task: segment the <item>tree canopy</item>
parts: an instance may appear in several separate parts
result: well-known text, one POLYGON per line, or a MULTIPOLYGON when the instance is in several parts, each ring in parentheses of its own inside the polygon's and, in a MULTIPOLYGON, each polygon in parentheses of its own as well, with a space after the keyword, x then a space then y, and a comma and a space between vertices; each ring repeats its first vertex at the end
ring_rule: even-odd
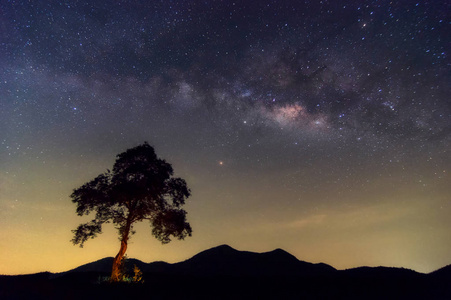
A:
POLYGON ((118 231, 121 246, 120 250, 113 263, 112 281, 115 281, 115 269, 121 261, 125 253, 130 235, 134 233, 133 224, 140 221, 149 221, 154 236, 164 244, 170 242, 172 237, 182 240, 187 236, 191 236, 192 230, 186 219, 186 211, 181 208, 185 201, 191 194, 185 180, 177 177, 173 177, 174 172, 171 164, 162 159, 158 158, 152 146, 146 142, 117 155, 112 171, 108 170, 75 190, 71 193, 72 202, 76 204, 76 211, 79 216, 88 215, 95 212, 95 218, 85 224, 81 224, 73 231, 74 235, 72 242, 82 247, 87 240, 95 237, 102 232, 102 224, 112 222, 118 231))

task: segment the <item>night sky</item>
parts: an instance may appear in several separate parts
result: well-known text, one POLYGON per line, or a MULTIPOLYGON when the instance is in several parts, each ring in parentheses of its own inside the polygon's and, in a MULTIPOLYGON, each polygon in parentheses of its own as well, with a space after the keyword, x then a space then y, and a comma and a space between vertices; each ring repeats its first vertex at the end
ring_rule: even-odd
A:
POLYGON ((138 224, 126 254, 146 262, 161 260, 176 263, 210 247, 226 243, 239 250, 262 252, 281 248, 306 261, 327 263, 339 269, 361 266, 394 266, 429 272, 451 263, 451 88, 450 31, 451 2, 444 0, 416 1, 143 1, 0 1, 0 269, 2 274, 64 271, 90 261, 117 254, 120 245, 113 225, 104 225, 104 233, 80 248, 71 244, 72 229, 92 218, 78 217, 69 196, 73 190, 113 166, 116 155, 147 140, 160 156, 172 164, 177 176, 184 178, 193 192, 185 206, 194 236, 162 246, 152 235, 147 223, 138 224))

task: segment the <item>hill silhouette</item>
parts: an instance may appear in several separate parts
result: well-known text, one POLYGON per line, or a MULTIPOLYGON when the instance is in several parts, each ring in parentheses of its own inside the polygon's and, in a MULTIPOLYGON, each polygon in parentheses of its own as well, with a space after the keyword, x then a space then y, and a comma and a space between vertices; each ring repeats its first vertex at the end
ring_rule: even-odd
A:
POLYGON ((447 266, 446 266, 431 273, 430 274, 435 277, 440 277, 451 278, 451 264, 447 266))
MULTIPOLYGON (((107 273, 111 272, 113 257, 107 257, 96 261, 82 265, 68 271, 57 274, 61 275, 69 273, 88 272, 92 272, 107 273)), ((133 267, 133 265, 137 265, 141 270, 144 270, 148 264, 136 259, 131 258, 126 260, 126 266, 128 269, 133 267)))
MULTIPOLYGON (((139 267, 144 273, 161 273, 169 275, 223 276, 229 275, 238 276, 298 276, 302 275, 309 276, 324 274, 337 271, 335 268, 325 264, 314 264, 298 260, 296 257, 281 249, 277 249, 269 252, 259 253, 237 250, 227 245, 222 245, 201 252, 186 260, 178 263, 171 264, 164 262, 159 262, 145 263, 136 259, 127 259, 126 263, 127 269, 131 269, 135 265, 139 267)), ((109 257, 80 266, 59 275, 77 272, 95 272, 106 273, 110 272, 113 258, 109 257)))
POLYGON ((451 265, 428 274, 424 274, 402 268, 376 267, 362 267, 345 270, 337 270, 331 266, 321 263, 315 264, 299 260, 294 256, 281 249, 260 253, 237 250, 227 245, 222 245, 201 252, 184 261, 172 264, 164 262, 145 263, 136 259, 127 259, 127 268, 131 272, 133 265, 137 265, 144 273, 144 284, 111 284, 100 279, 110 274, 113 258, 109 257, 83 265, 65 272, 54 274, 47 272, 35 274, 15 276, 0 276, 0 299, 98 299, 109 298, 114 299, 146 296, 157 299, 319 299, 451 299, 451 265))
MULTIPOLYGON (((281 249, 277 249, 273 251, 264 253, 259 253, 244 251, 238 251, 227 245, 222 245, 202 252, 185 261, 171 265, 166 266, 168 272, 174 274, 194 275, 223 276, 227 275, 240 276, 280 276, 315 275, 329 272, 336 271, 333 267, 323 264, 317 265, 300 261, 297 258, 281 249)), ((151 265, 146 271, 153 271, 151 265)))

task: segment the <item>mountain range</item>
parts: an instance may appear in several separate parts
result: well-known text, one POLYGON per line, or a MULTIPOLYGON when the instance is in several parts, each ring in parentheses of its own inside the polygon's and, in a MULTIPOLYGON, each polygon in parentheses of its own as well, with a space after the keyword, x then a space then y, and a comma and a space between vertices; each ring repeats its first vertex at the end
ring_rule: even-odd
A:
POLYGON ((80 297, 84 299, 102 299, 107 296, 111 299, 122 299, 147 295, 157 299, 336 299, 451 299, 451 265, 429 274, 424 274, 402 268, 376 267, 362 267, 340 271, 324 263, 315 264, 299 260, 294 256, 281 249, 263 253, 239 251, 227 245, 222 245, 204 251, 184 261, 172 264, 161 262, 145 263, 136 259, 127 259, 126 268, 131 275, 134 264, 143 272, 144 284, 111 284, 102 279, 107 277, 111 271, 113 257, 104 258, 61 273, 43 273, 13 276, 0 276, 0 299, 68 299, 80 297))
MULTIPOLYGON (((137 265, 144 273, 155 273, 204 276, 312 276, 334 272, 336 269, 326 264, 314 264, 298 260, 296 257, 281 249, 277 249, 269 252, 259 253, 244 251, 239 251, 227 245, 222 245, 201 252, 189 259, 178 263, 171 264, 164 262, 159 262, 145 263, 139 260, 133 259, 127 259, 127 268, 130 269, 133 265, 137 265)), ((113 257, 108 257, 78 267, 65 273, 78 272, 111 272, 113 257)))

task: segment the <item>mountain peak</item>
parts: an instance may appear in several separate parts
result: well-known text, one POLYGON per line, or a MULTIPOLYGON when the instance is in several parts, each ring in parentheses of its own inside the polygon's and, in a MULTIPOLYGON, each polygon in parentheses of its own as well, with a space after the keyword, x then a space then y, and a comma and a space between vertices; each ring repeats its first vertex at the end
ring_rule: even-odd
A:
POLYGON ((217 249, 215 250, 231 251, 237 251, 237 250, 230 246, 226 244, 224 244, 208 249, 210 250, 217 249))
POLYGON ((279 255, 287 255, 295 257, 293 255, 284 250, 280 248, 276 248, 278 249, 275 249, 267 253, 273 253, 279 255))
POLYGON ((285 262, 298 263, 299 261, 295 256, 282 249, 278 248, 269 252, 261 253, 261 255, 272 261, 283 262, 285 262))
POLYGON ((232 253, 239 252, 239 251, 226 244, 222 244, 222 245, 217 246, 203 251, 198 254, 207 253, 222 253, 220 254, 228 253, 232 253))
POLYGON ((225 256, 229 256, 238 253, 239 251, 226 244, 223 244, 203 251, 193 256, 191 259, 207 258, 214 258, 219 259, 225 256))

